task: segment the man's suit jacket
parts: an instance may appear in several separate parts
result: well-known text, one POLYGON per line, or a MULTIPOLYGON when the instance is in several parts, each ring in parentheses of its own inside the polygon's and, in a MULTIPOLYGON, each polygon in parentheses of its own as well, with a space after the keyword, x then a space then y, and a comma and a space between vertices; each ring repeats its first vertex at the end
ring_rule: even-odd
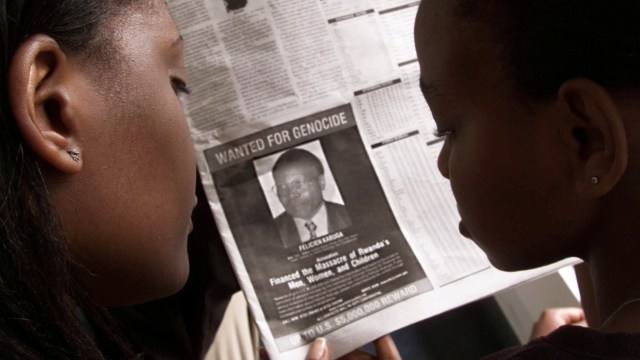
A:
MULTIPOLYGON (((295 224, 293 217, 284 212, 275 219, 283 245, 285 248, 301 244, 302 242, 295 224)), ((346 209, 343 205, 325 201, 325 206, 327 210, 328 229, 328 233, 332 233, 345 228, 352 224, 346 209)))

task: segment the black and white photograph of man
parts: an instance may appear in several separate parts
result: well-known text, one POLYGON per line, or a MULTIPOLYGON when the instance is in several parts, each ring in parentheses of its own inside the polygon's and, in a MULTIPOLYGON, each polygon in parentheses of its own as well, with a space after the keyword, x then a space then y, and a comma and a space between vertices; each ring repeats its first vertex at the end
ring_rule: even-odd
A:
MULTIPOLYGON (((326 199, 324 195, 328 183, 327 178, 331 178, 318 156, 307 150, 299 148, 292 148, 278 155, 271 171, 273 183, 271 190, 276 197, 283 210, 274 217, 284 247, 291 247, 338 231, 352 225, 345 205, 326 199)), ((339 199, 339 194, 334 196, 339 199)))

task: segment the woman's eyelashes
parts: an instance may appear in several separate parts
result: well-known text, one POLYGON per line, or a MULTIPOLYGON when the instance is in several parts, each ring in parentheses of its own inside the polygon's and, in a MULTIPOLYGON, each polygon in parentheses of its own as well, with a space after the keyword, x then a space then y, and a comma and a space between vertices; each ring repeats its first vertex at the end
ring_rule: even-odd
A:
POLYGON ((438 138, 441 138, 449 136, 453 134, 453 130, 440 130, 437 128, 436 127, 433 131, 433 135, 438 138))
POLYGON ((174 92, 178 95, 186 95, 190 94, 190 90, 187 86, 186 82, 178 78, 171 78, 172 88, 173 86, 174 92))

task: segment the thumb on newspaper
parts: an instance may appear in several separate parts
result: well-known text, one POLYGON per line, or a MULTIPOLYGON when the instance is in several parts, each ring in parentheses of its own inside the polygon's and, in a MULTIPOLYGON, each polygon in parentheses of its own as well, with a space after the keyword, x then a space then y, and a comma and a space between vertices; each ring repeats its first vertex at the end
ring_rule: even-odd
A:
POLYGON ((386 335, 374 341, 375 349, 376 349, 377 359, 382 360, 400 360, 401 357, 395 343, 390 335, 386 335))
POLYGON ((327 345, 326 339, 321 337, 316 339, 314 341, 309 349, 305 360, 329 360, 329 351, 327 345))

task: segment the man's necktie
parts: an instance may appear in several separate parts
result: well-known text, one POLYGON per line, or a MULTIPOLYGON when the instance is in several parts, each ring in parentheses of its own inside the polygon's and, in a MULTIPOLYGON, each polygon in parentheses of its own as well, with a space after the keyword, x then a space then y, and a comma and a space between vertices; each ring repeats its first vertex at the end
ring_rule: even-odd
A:
POLYGON ((316 231, 317 227, 315 223, 313 221, 309 220, 307 221, 306 221, 304 225, 308 230, 310 235, 309 239, 313 239, 316 238, 316 231))

